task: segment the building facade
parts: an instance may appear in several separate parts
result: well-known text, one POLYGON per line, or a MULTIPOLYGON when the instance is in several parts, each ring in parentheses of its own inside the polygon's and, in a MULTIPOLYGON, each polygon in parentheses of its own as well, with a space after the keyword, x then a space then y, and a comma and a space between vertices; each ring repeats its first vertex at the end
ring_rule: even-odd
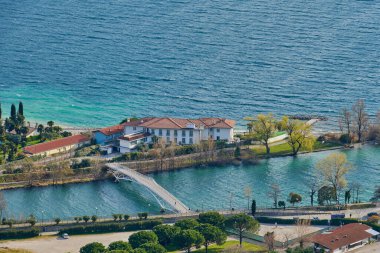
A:
POLYGON ((194 119, 172 118, 166 117, 162 118, 154 117, 147 117, 141 119, 124 123, 120 125, 102 129, 94 132, 94 136, 96 143, 102 145, 104 150, 110 151, 109 145, 113 145, 116 150, 122 153, 130 152, 136 148, 139 144, 146 143, 152 143, 154 138, 158 138, 169 144, 174 143, 178 145, 185 145, 198 144, 202 141, 209 140, 232 142, 234 139, 234 131, 235 121, 221 118, 204 118, 194 119))

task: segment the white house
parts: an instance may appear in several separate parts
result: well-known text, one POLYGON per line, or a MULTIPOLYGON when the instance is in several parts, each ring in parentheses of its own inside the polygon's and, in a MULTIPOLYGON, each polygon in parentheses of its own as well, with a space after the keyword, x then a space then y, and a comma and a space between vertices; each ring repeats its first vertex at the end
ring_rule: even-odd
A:
POLYGON ((134 121, 124 123, 124 136, 119 137, 121 153, 129 152, 135 148, 140 143, 151 143, 153 135, 163 139, 167 143, 174 143, 181 145, 197 144, 204 140, 210 139, 231 142, 233 142, 235 121, 221 118, 204 118, 194 119, 172 118, 167 117, 163 118, 150 117, 148 118, 144 118, 134 121))

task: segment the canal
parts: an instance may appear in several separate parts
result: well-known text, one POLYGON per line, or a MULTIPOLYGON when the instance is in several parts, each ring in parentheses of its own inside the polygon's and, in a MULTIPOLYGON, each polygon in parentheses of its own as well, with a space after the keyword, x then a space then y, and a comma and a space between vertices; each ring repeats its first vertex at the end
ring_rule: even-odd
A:
MULTIPOLYGON (((252 189, 254 197, 257 201, 258 206, 271 206, 271 201, 268 197, 269 188, 273 184, 278 184, 282 190, 280 200, 285 200, 290 192, 300 193, 304 198, 302 204, 309 204, 308 191, 308 182, 316 171, 315 164, 321 159, 333 152, 344 152, 355 167, 347 176, 348 183, 356 182, 361 184, 360 201, 368 201, 372 195, 376 185, 380 185, 380 147, 366 146, 361 148, 350 150, 321 152, 290 157, 274 158, 260 161, 258 165, 208 167, 192 168, 155 174, 151 175, 157 182, 172 193, 192 209, 226 209, 231 206, 235 208, 247 208, 247 199, 244 194, 244 189, 248 187, 252 189)), ((111 180, 78 184, 71 184, 45 187, 8 190, 4 191, 7 204, 6 216, 19 219, 33 214, 40 218, 49 219, 56 217, 67 218, 83 215, 109 216, 114 213, 133 214, 144 211, 152 213, 158 213, 160 208, 151 194, 145 189, 134 183, 128 182, 115 183, 111 180)))

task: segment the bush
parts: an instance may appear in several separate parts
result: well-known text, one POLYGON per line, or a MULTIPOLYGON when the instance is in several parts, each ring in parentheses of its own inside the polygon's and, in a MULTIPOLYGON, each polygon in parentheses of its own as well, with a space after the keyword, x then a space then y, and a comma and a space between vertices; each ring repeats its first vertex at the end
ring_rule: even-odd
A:
POLYGON ((138 213, 138 216, 140 220, 145 219, 146 220, 148 216, 148 213, 146 212, 141 212, 143 213, 138 213))
POLYGON ((156 234, 154 232, 150 231, 139 231, 139 232, 132 234, 129 238, 129 243, 131 244, 132 248, 138 248, 142 245, 146 243, 151 243, 158 244, 158 238, 156 234))
POLYGON ((128 242, 120 241, 116 241, 109 244, 108 249, 109 251, 116 250, 124 250, 130 252, 128 251, 132 251, 132 247, 131 246, 128 242))
POLYGON ((57 218, 54 220, 57 225, 60 223, 61 219, 59 218, 57 218))
POLYGON ((142 245, 139 247, 143 249, 148 253, 165 253, 167 252, 165 248, 161 245, 157 243, 146 243, 142 245))
POLYGON ((39 235, 40 231, 38 228, 31 228, 33 229, 17 230, 12 230, 0 231, 0 240, 11 239, 18 239, 29 238, 34 237, 39 235))
POLYGON ((104 245, 100 243, 96 242, 95 242, 88 244, 83 247, 80 249, 80 253, 104 253, 106 250, 104 245))
POLYGON ((92 224, 84 226, 82 225, 77 225, 60 230, 60 234, 67 233, 72 235, 87 234, 105 233, 118 232, 129 231, 144 230, 151 229, 156 226, 162 224, 162 220, 146 220, 148 221, 132 222, 109 223, 107 224, 92 224))

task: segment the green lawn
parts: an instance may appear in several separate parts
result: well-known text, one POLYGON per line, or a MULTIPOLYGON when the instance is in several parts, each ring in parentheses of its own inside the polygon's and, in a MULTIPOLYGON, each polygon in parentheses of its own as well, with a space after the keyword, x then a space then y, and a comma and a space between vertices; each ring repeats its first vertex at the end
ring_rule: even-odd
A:
MULTIPOLYGON (((270 147, 271 151, 270 151, 272 156, 281 155, 291 154, 292 152, 292 150, 289 144, 287 143, 283 143, 276 145, 270 147)), ((322 149, 334 147, 341 146, 340 144, 331 142, 324 142, 326 143, 319 142, 317 141, 314 146, 313 150, 320 150, 322 149)), ((255 154, 258 154, 260 156, 266 155, 266 150, 264 146, 261 147, 252 149, 257 153, 255 154)), ((301 149, 301 151, 304 151, 304 149, 301 149)))
MULTIPOLYGON (((234 249, 239 248, 239 242, 237 241, 228 241, 224 244, 219 246, 217 245, 213 245, 209 246, 209 248, 208 252, 211 253, 216 253, 221 252, 224 250, 230 249, 234 249)), ((248 242, 243 242, 243 247, 241 248, 245 251, 250 252, 262 252, 267 250, 264 247, 253 244, 247 243, 248 242)), ((205 253, 205 248, 193 251, 191 252, 198 253, 205 253)))

